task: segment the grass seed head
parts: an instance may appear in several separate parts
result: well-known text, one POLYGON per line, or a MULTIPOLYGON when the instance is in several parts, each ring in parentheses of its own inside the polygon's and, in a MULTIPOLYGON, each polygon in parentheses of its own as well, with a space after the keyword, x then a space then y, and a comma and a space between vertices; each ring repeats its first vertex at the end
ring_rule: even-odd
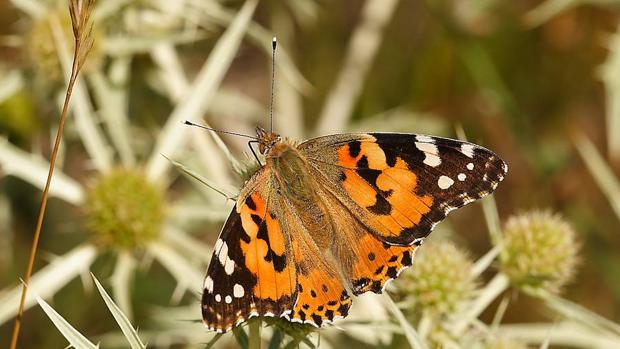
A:
MULTIPOLYGON (((72 24, 72 20, 66 8, 52 8, 42 17, 33 19, 26 37, 25 51, 36 73, 44 80, 56 83, 60 82, 64 83, 63 79, 64 73, 61 66, 58 51, 58 44, 55 39, 52 29, 53 23, 59 23, 61 27, 68 49, 73 50, 73 45, 75 41, 72 24)), ((102 37, 101 33, 94 27, 88 27, 87 35, 83 34, 84 38, 88 38, 84 44, 91 45, 88 47, 85 45, 82 50, 90 49, 90 52, 86 67, 98 65, 102 60, 100 47, 95 44, 98 41, 93 39, 102 37)), ((82 58, 81 62, 83 65, 84 61, 82 58)))

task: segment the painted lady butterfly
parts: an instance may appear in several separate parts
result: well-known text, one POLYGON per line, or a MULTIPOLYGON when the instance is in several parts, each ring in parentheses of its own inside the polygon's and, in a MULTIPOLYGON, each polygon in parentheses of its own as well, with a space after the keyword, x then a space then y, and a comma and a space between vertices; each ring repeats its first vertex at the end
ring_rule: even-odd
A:
POLYGON ((507 164, 491 151, 475 144, 449 139, 411 134, 372 133, 368 134, 340 134, 316 138, 300 143, 257 128, 260 151, 267 161, 244 185, 217 241, 204 284, 202 311, 204 322, 209 329, 224 333, 254 316, 282 317, 294 322, 307 323, 318 327, 335 319, 345 317, 351 305, 351 296, 368 292, 381 293, 386 284, 412 263, 414 252, 437 223, 444 219, 449 212, 491 193, 507 173, 507 164))

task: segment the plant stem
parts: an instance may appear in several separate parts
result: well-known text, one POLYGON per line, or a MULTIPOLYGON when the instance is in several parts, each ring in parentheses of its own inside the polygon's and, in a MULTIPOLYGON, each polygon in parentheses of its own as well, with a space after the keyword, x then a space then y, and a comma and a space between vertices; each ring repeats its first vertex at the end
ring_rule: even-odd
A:
POLYGON ((248 348, 251 349, 260 349, 261 347, 261 339, 260 335, 261 321, 260 319, 256 319, 256 321, 254 321, 250 322, 249 327, 249 344, 248 348))
POLYGON ((459 336, 463 334, 468 325, 482 313, 489 305, 494 300, 503 292, 507 289, 510 283, 508 276, 502 273, 498 273, 487 285, 484 289, 482 289, 479 295, 459 317, 459 320, 455 323, 452 331, 455 336, 459 336))
POLYGON ((427 346, 423 340, 416 331, 407 320, 404 315, 386 291, 383 295, 384 300, 388 308, 397 319, 402 329, 409 344, 412 349, 427 349, 427 346))
POLYGON ((48 197, 56 161, 67 116, 69 103, 77 77, 79 71, 78 64, 78 49, 81 45, 78 39, 75 47, 71 75, 68 84, 62 111, 51 156, 49 170, 38 213, 37 222, 31 247, 26 273, 24 278, 18 313, 16 317, 12 334, 10 349, 16 348, 20 330, 28 288, 32 273, 41 232, 47 204, 48 197))

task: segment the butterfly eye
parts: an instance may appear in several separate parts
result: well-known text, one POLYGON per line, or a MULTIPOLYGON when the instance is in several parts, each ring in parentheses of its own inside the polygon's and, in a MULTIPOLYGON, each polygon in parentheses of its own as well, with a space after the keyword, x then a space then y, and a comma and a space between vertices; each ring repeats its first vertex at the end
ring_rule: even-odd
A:
POLYGON ((272 138, 270 142, 269 141, 268 149, 273 147, 275 145, 281 141, 281 136, 273 133, 270 135, 272 138))

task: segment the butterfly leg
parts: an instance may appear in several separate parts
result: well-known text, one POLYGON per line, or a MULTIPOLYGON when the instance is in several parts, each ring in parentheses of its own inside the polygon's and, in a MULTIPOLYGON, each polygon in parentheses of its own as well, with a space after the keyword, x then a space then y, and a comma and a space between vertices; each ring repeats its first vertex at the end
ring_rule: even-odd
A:
POLYGON ((248 142, 248 146, 250 149, 253 155, 259 164, 260 165, 262 166, 262 164, 252 146, 252 144, 255 144, 260 142, 256 140, 251 140, 249 141, 248 142))

